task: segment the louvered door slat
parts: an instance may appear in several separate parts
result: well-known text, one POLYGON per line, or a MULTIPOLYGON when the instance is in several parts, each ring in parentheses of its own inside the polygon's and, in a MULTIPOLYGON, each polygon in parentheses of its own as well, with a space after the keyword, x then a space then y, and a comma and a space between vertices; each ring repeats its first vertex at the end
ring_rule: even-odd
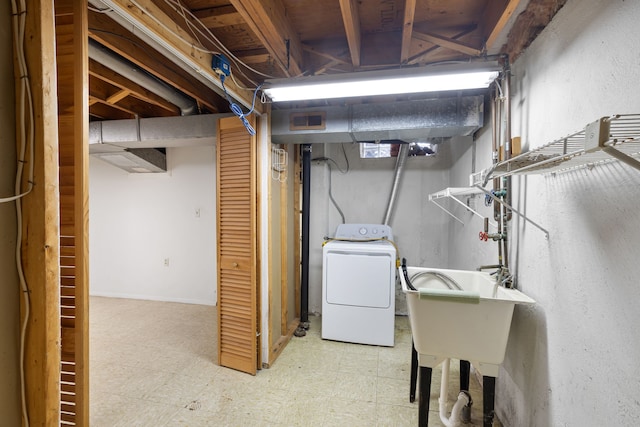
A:
POLYGON ((60 425, 88 425, 88 324, 87 320, 88 272, 87 260, 88 204, 88 104, 86 88, 88 84, 87 35, 87 0, 55 0, 56 22, 56 53, 58 85, 58 120, 60 204, 60 316, 61 350, 60 381, 60 425))
POLYGON ((217 190, 218 282, 218 309, 219 341, 218 357, 220 365, 255 375, 257 366, 257 331, 256 204, 255 182, 256 178, 255 138, 249 135, 244 127, 235 117, 220 119, 218 130, 217 165, 217 190))

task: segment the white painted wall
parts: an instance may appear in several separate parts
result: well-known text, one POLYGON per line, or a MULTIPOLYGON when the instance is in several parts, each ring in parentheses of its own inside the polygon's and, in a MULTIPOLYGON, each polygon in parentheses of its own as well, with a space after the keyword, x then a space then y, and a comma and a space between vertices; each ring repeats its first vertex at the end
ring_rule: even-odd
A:
MULTIPOLYGON (((617 163, 555 176, 515 177, 514 205, 550 231, 549 241, 537 228, 516 219, 513 223, 511 256, 520 289, 539 302, 531 309, 516 308, 507 354, 497 382, 496 409, 505 426, 640 426, 640 366, 639 309, 640 291, 638 254, 640 246, 640 171, 623 164, 617 163)), ((640 33, 634 30, 640 18, 640 1, 569 0, 550 24, 513 67, 513 135, 522 137, 525 146, 535 147, 580 129, 596 118, 614 113, 640 113, 640 33)), ((470 218, 470 226, 450 225, 449 266, 457 268, 476 268, 479 264, 497 261, 496 245, 477 241, 479 223, 470 218)), ((451 181, 453 185, 465 184, 472 169, 472 151, 468 150, 452 168, 451 181)), ((490 133, 484 132, 477 145, 477 169, 485 168, 490 162, 490 133)))
MULTIPOLYGON (((442 265, 447 263, 447 235, 443 231, 449 221, 439 214, 440 209, 428 201, 428 194, 449 186, 450 148, 448 144, 443 144, 437 157, 408 158, 396 202, 396 208, 390 222, 402 258, 406 257, 410 265, 442 265)), ((334 198, 343 211, 346 223, 383 223, 393 181, 396 158, 378 159, 359 159, 359 145, 345 142, 344 146, 349 164, 349 171, 343 174, 334 167, 331 176, 332 191, 334 198)), ((309 313, 320 313, 322 309, 322 243, 325 236, 333 237, 337 226, 341 223, 340 215, 330 202, 328 194, 329 180, 329 169, 325 162, 313 161, 311 171, 310 262, 309 273, 309 313)), ((312 158, 331 157, 345 171, 347 164, 340 144, 314 144, 312 158)), ((406 301, 397 284, 396 312, 406 314, 406 301)), ((471 144, 470 138, 460 138, 457 143, 465 147, 471 144)))
POLYGON ((146 299, 215 305, 217 288, 216 279, 215 147, 167 148, 168 173, 156 174, 129 174, 94 157, 90 157, 90 291, 92 295, 146 299), (164 260, 169 259, 169 265, 165 266, 164 260))

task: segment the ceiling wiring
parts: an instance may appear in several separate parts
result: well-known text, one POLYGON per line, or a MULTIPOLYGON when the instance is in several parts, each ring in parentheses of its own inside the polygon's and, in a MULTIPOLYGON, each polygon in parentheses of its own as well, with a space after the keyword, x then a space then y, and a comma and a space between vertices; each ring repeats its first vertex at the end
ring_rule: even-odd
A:
MULTIPOLYGON (((224 51, 225 54, 229 56, 236 66, 241 65, 247 69, 263 77, 270 78, 274 78, 274 76, 263 73, 251 67, 236 56, 212 33, 210 29, 203 24, 201 20, 194 15, 189 9, 184 6, 177 0, 164 0, 164 2, 178 12, 176 8, 182 9, 184 13, 188 14, 202 29, 198 28, 191 21, 187 20, 186 23, 191 26, 202 35, 206 37, 207 40, 215 46, 224 51)), ((247 79, 249 77, 240 71, 247 79)), ((216 52, 209 52, 215 54, 216 52)))

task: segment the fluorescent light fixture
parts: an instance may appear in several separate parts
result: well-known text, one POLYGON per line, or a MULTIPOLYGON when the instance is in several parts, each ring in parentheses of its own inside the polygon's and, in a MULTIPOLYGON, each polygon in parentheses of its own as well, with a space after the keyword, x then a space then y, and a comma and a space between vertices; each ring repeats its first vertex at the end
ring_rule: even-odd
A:
POLYGON ((496 63, 484 63, 480 64, 462 64, 363 72, 284 79, 266 80, 263 90, 273 102, 299 101, 306 100, 401 94, 487 88, 499 75, 499 69, 496 63))

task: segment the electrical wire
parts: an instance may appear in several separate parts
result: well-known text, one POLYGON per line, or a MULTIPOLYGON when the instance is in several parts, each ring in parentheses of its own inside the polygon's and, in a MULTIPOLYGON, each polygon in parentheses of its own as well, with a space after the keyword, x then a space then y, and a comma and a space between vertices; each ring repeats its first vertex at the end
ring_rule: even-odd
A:
POLYGON ((26 332, 30 314, 30 307, 29 290, 22 265, 22 225, 21 187, 26 148, 29 144, 30 154, 28 173, 28 187, 27 194, 33 189, 34 168, 35 130, 34 121, 33 102, 25 52, 25 46, 26 8, 25 1, 21 0, 19 6, 12 0, 12 20, 14 48, 20 79, 18 102, 20 145, 19 156, 16 175, 15 193, 21 197, 15 198, 17 223, 16 249, 15 254, 17 270, 24 303, 24 316, 20 331, 20 365, 21 407, 24 426, 29 427, 29 419, 27 407, 25 372, 25 354, 26 332), (25 121, 25 113, 28 113, 28 125, 25 121))
MULTIPOLYGON (((237 57, 212 33, 210 29, 203 24, 189 9, 185 7, 176 0, 164 0, 164 2, 176 11, 176 7, 183 9, 183 13, 187 14, 203 28, 201 29, 197 28, 194 24, 189 21, 186 23, 197 31, 211 43, 225 52, 232 60, 236 66, 241 65, 255 73, 264 77, 271 78, 274 77, 263 73, 251 67, 242 61, 237 57)), ((192 42, 184 40, 183 41, 190 44, 192 42)), ((248 78, 245 74, 241 72, 244 76, 248 78)), ((179 35, 175 34, 177 37, 181 37, 179 35)), ((256 84, 255 82, 251 81, 252 83, 256 84)))
POLYGON ((343 151, 347 165, 346 169, 342 170, 338 164, 332 158, 326 157, 318 157, 311 160, 314 161, 325 161, 329 169, 329 179, 328 192, 329 198, 332 203, 340 215, 343 224, 345 224, 345 217, 343 212, 338 204, 334 198, 332 192, 332 168, 331 164, 332 162, 341 174, 346 174, 349 170, 349 164, 348 160, 346 156, 346 152, 344 149, 344 144, 342 144, 343 151))
POLYGON ((246 113, 243 112, 242 107, 235 103, 228 93, 224 84, 224 81, 226 77, 223 73, 220 77, 222 87, 229 103, 232 111, 242 122, 245 127, 250 135, 252 136, 256 134, 255 130, 248 121, 246 117, 253 113, 255 104, 256 95, 261 86, 256 87, 253 96, 251 109, 246 113))
MULTIPOLYGON (((169 32, 181 41, 194 49, 205 53, 216 54, 224 53, 229 56, 239 70, 240 73, 253 83, 257 84, 242 72, 240 65, 249 70, 263 77, 269 78, 273 78, 273 76, 263 73, 251 67, 233 54, 192 12, 177 0, 164 0, 165 3, 178 13, 185 17, 185 22, 189 28, 195 30, 208 41, 224 52, 218 52, 202 47, 194 45, 192 41, 186 39, 167 26, 150 13, 134 0, 131 0, 131 3, 146 14, 165 30, 169 32), (190 21, 186 19, 187 14, 199 25, 197 26, 190 21)), ((198 40, 201 45, 203 44, 198 40)))

